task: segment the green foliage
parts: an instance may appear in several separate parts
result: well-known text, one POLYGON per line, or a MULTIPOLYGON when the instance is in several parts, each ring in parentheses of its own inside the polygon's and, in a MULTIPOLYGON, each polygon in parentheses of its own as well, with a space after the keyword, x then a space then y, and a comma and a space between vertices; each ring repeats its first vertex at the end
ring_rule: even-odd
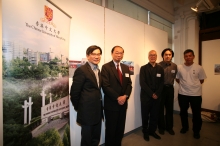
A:
POLYGON ((50 76, 49 72, 50 70, 48 65, 44 65, 43 63, 39 63, 37 67, 33 70, 34 74, 34 78, 37 79, 41 79, 46 78, 50 76))
POLYGON ((31 143, 32 146, 63 146, 63 143, 62 142, 58 131, 54 129, 51 129, 49 130, 44 133, 40 134, 37 138, 33 138, 32 142, 31 143))
POLYGON ((3 137, 4 141, 4 145, 11 146, 25 146, 28 141, 31 141, 32 137, 32 135, 29 129, 30 128, 26 128, 22 126, 24 125, 16 124, 3 124, 3 130, 4 132, 3 137))
MULTIPOLYGON (((3 119, 4 127, 3 125, 4 135, 4 145, 11 146, 24 146, 28 145, 51 146, 63 146, 62 141, 57 131, 53 129, 52 131, 46 132, 37 138, 32 139, 32 135, 30 130, 39 125, 41 119, 38 117, 42 115, 41 114, 42 98, 40 94, 44 86, 50 84, 51 88, 47 88, 45 92, 46 94, 46 101, 49 102, 49 93, 51 93, 54 101, 63 97, 69 95, 69 84, 68 77, 59 79, 54 78, 52 77, 57 77, 60 72, 63 76, 68 75, 68 66, 63 66, 58 64, 60 60, 56 59, 48 63, 40 63, 37 65, 31 64, 25 57, 23 60, 18 58, 6 63, 3 57, 3 78, 4 76, 3 85, 3 119), (29 99, 30 96, 33 102, 32 109, 32 120, 30 125, 24 125, 24 110, 21 105, 24 105, 24 101, 29 99)), ((66 135, 69 140, 68 132, 66 135)))
POLYGON ((3 59, 2 63, 3 69, 3 77, 13 77, 17 79, 25 79, 29 78, 40 79, 51 77, 57 77, 60 72, 62 75, 63 76, 68 76, 69 72, 69 70, 68 65, 63 65, 59 64, 60 60, 57 58, 56 57, 49 62, 48 63, 38 62, 38 65, 32 64, 29 62, 27 58, 22 58, 24 59, 17 58, 12 60, 8 63, 6 62, 4 56, 3 59))
POLYGON ((27 78, 31 76, 33 74, 29 68, 30 65, 31 67, 31 63, 26 60, 23 60, 19 58, 15 58, 17 59, 13 59, 10 63, 8 67, 7 76, 8 76, 20 79, 21 78, 27 78))
POLYGON ((3 98, 3 123, 6 124, 23 124, 23 110, 21 106, 18 101, 20 100, 17 98, 11 99, 13 98, 3 98))
POLYGON ((5 78, 3 77, 7 76, 7 64, 5 60, 5 58, 6 57, 2 56, 2 77, 5 78))
POLYGON ((66 146, 70 146, 70 144, 66 133, 64 133, 63 140, 63 145, 66 146))
POLYGON ((63 139, 63 142, 64 146, 70 146, 71 143, 69 142, 71 141, 70 138, 70 128, 68 123, 65 128, 63 139))

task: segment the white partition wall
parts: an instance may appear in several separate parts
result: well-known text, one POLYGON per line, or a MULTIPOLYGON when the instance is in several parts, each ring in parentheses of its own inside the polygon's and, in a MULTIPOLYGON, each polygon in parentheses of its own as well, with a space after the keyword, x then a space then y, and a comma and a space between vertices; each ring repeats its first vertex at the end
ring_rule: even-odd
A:
POLYGON ((161 56, 161 54, 162 50, 168 47, 168 36, 167 32, 161 30, 151 26, 145 24, 145 57, 146 55, 145 61, 147 64, 148 60, 148 52, 151 50, 156 50, 157 52, 157 62, 159 62, 163 60, 161 56))
POLYGON ((202 66, 204 69, 206 73, 207 77, 204 82, 202 86, 202 108, 220 112, 220 89, 219 91, 220 83, 220 74, 215 74, 214 71, 214 66, 218 64, 219 66, 220 64, 220 48, 219 50, 220 43, 220 39, 215 39, 217 40, 203 41, 202 44, 202 66))
MULTIPOLYGON (((103 50, 102 60, 101 61, 100 66, 108 62, 112 59, 111 54, 111 50, 113 46, 118 45, 122 46, 124 48, 125 52, 123 60, 126 61, 134 61, 134 75, 131 76, 133 89, 129 101, 126 123, 125 132, 126 133, 135 129, 142 125, 141 119, 140 100, 140 96, 139 73, 140 67, 148 62, 148 51, 153 49, 158 51, 158 61, 163 60, 160 56, 161 51, 168 46, 168 38, 167 33, 161 30, 154 28, 136 20, 123 15, 108 9, 99 6, 84 0, 52 0, 54 3, 66 12, 72 17, 71 23, 70 42, 70 51, 69 60, 81 60, 85 55, 86 48, 91 45, 96 45, 100 46, 103 50)), ((81 128, 76 122, 76 113, 71 104, 70 106, 71 145, 76 146, 80 145, 81 135, 81 128)), ((104 122, 102 126, 102 132, 100 145, 104 143, 104 132, 105 128, 104 122)), ((72 80, 70 77, 70 85, 72 84, 72 80)))
POLYGON ((111 54, 111 50, 113 46, 118 45, 124 48, 124 56, 123 60, 126 61, 134 61, 134 75, 131 76, 133 89, 128 103, 127 117, 126 121, 125 132, 126 133, 137 128, 141 126, 141 120, 140 101, 139 94, 140 96, 139 74, 140 66, 145 63, 144 62, 145 54, 143 53, 144 51, 144 23, 141 22, 123 15, 111 10, 107 9, 105 9, 105 62, 109 62, 112 58, 111 54))
MULTIPOLYGON (((82 60, 82 58, 86 58, 86 49, 91 45, 96 45, 101 47, 104 54, 104 8, 102 7, 83 0, 53 0, 54 3, 64 11, 69 14, 72 18, 71 22, 70 35, 70 41, 69 60, 82 60)), ((76 113, 70 101, 70 119, 71 141, 71 145, 74 146, 78 146, 80 145, 81 137, 81 128, 76 122, 76 113)), ((102 125, 102 135, 100 144, 104 143, 104 122, 102 125)), ((101 67, 104 61, 104 57, 103 56, 99 65, 101 67)), ((72 78, 69 79, 70 87, 71 87, 72 82, 72 78)))

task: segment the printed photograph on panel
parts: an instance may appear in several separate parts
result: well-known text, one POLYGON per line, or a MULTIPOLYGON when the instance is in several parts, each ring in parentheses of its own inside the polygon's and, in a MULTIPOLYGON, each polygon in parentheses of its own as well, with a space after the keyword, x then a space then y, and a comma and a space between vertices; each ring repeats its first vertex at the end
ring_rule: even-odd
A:
POLYGON ((120 62, 128 66, 129 67, 130 75, 134 75, 134 62, 132 61, 122 61, 120 62))
POLYGON ((4 146, 10 146, 14 145, 23 146, 29 145, 36 146, 42 145, 55 146, 70 146, 69 99, 69 61, 68 56, 69 52, 69 36, 70 18, 50 3, 44 0, 33 1, 25 0, 21 1, 6 0, 2 0, 2 28, 2 46, 3 90, 3 140, 4 146))
POLYGON ((220 75, 220 64, 215 64, 214 67, 214 74, 216 75, 220 75))

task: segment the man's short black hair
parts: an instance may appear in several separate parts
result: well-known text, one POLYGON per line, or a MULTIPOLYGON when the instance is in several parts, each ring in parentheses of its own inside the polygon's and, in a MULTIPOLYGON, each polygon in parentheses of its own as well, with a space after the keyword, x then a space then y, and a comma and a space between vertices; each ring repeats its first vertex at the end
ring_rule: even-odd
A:
POLYGON ((190 49, 188 49, 184 51, 184 55, 191 52, 194 57, 194 51, 190 49))
POLYGON ((122 48, 124 53, 124 49, 120 46, 114 46, 111 51, 111 53, 113 53, 115 48, 118 47, 122 48))
POLYGON ((170 51, 172 54, 172 59, 174 57, 174 53, 172 49, 168 48, 167 48, 163 50, 161 54, 161 55, 163 59, 164 54, 166 51, 170 51))
POLYGON ((86 51, 86 55, 90 55, 94 50, 99 49, 100 50, 100 54, 102 54, 102 50, 99 46, 93 45, 91 46, 89 46, 86 51))

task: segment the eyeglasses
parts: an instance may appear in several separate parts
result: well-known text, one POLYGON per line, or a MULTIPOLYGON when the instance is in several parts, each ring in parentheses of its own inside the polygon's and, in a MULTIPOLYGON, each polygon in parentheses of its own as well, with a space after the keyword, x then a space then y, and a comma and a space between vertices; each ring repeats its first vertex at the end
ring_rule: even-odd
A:
POLYGON ((125 53, 123 52, 117 52, 114 54, 119 55, 123 55, 125 53))
POLYGON ((158 55, 154 54, 151 54, 148 56, 152 57, 156 57, 158 55))
POLYGON ((94 57, 95 56, 100 57, 101 55, 101 53, 96 53, 98 54, 94 53, 89 54, 94 57))

